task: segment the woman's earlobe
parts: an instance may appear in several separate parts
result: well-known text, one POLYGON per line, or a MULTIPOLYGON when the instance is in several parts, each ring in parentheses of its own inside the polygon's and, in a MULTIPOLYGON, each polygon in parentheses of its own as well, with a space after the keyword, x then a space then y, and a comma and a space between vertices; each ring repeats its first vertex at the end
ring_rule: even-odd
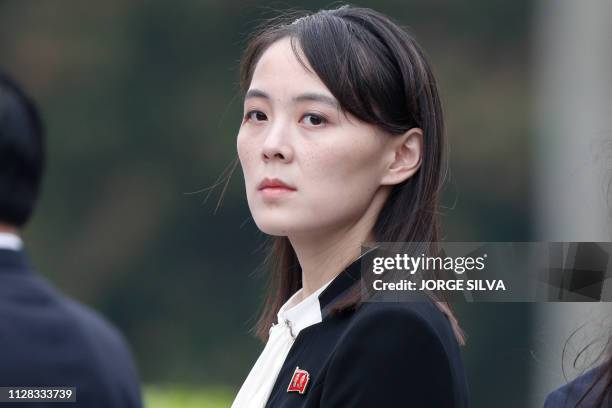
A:
POLYGON ((395 137, 394 135, 392 145, 394 152, 394 159, 387 169, 387 173, 383 184, 398 184, 413 176, 421 165, 423 152, 423 131, 419 128, 411 128, 403 134, 395 137))

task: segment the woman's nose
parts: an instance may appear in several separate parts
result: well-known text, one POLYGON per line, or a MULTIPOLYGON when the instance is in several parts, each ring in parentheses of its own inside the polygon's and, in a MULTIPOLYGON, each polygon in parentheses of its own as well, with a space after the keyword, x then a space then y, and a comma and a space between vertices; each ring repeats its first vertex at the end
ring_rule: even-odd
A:
POLYGON ((290 138, 291 138, 289 126, 281 123, 277 123, 270 127, 268 134, 266 135, 262 150, 262 158, 266 161, 275 159, 287 162, 291 161, 293 156, 293 149, 290 143, 290 138))

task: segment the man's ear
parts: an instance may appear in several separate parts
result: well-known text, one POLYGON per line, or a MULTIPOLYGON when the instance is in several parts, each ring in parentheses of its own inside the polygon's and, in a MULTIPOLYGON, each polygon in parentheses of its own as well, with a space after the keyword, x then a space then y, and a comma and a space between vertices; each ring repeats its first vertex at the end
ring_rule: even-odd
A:
POLYGON ((419 128, 412 128, 401 135, 390 136, 389 149, 389 157, 391 157, 382 180, 381 185, 394 185, 399 184, 414 175, 421 165, 423 152, 423 131, 419 128))

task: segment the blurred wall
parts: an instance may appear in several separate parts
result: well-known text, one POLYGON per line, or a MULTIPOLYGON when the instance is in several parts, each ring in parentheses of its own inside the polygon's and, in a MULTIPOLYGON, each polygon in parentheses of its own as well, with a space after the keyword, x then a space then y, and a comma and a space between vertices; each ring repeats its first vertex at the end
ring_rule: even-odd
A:
MULTIPOLYGON (((605 0, 591 0, 581 2, 540 0, 535 15, 533 50, 533 122, 538 136, 531 141, 534 176, 532 205, 534 210, 537 239, 552 241, 610 241, 609 188, 612 182, 611 164, 612 154, 612 48, 610 42, 612 31, 609 22, 612 17, 612 3, 605 0)), ((550 390, 564 384, 600 361, 612 329, 612 305, 608 303, 591 304, 587 303, 555 304, 539 304, 534 318, 533 351, 538 363, 534 368, 534 381, 530 403, 535 407, 542 406, 545 397, 550 390)))

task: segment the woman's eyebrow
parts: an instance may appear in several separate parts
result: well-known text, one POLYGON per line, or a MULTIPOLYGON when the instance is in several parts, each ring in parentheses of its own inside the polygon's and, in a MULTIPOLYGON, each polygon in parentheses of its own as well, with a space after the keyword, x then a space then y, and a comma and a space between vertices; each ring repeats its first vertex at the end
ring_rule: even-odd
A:
POLYGON ((308 101, 312 101, 321 102, 329 105, 334 108, 339 109, 339 104, 335 98, 323 94, 315 93, 304 93, 293 98, 293 101, 297 102, 308 101))
POLYGON ((250 89, 246 92, 245 97, 245 102, 247 99, 254 98, 258 98, 271 99, 268 94, 260 90, 256 89, 250 89))
MULTIPOLYGON (((327 95, 318 93, 313 93, 309 92, 298 95, 292 98, 292 101, 296 103, 306 101, 312 101, 321 102, 329 105, 334 108, 339 109, 339 104, 336 99, 327 95)), ((253 89, 248 90, 245 95, 245 101, 250 98, 262 98, 270 100, 273 99, 266 93, 258 89, 253 89)))

